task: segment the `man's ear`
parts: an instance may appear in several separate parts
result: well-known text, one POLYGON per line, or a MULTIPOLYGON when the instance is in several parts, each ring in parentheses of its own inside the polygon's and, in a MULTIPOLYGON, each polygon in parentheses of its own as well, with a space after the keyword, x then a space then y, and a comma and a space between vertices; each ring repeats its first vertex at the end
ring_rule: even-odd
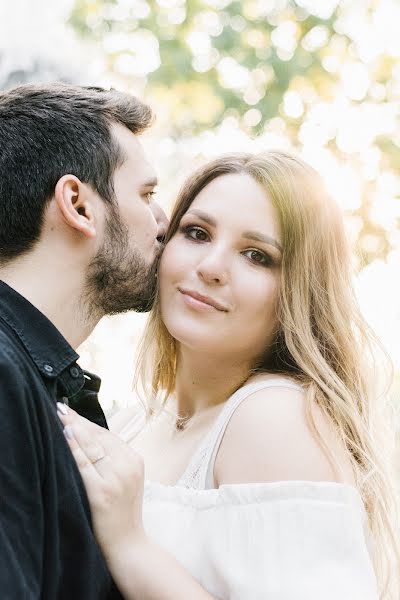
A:
POLYGON ((57 205, 62 215, 64 221, 71 227, 90 238, 95 237, 96 231, 94 213, 94 207, 86 186, 78 178, 73 175, 67 174, 60 178, 56 185, 54 197, 57 205))

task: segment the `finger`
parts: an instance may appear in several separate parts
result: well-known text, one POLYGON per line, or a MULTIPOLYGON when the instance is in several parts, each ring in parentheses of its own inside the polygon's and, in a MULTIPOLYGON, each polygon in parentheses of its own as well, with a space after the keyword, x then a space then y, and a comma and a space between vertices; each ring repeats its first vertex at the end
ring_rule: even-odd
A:
MULTIPOLYGON (((135 451, 131 448, 117 436, 107 430, 101 429, 101 430, 96 437, 98 443, 104 448, 105 454, 109 457, 112 462, 112 468, 116 477, 120 476, 124 479, 128 471, 132 477, 140 477, 140 475, 143 471, 143 458, 135 451)), ((102 472, 109 467, 102 466, 99 461, 98 466, 102 472)))
POLYGON ((68 415, 69 409, 67 405, 61 402, 57 402, 57 412, 58 412, 60 416, 64 416, 68 415))
POLYGON ((67 417, 72 420, 73 420, 80 417, 80 415, 70 407, 64 403, 60 402, 57 402, 57 410, 61 417, 67 417))
POLYGON ((79 422, 82 426, 86 426, 86 428, 94 434, 101 431, 103 428, 93 423, 87 419, 83 417, 77 413, 72 409, 63 403, 57 402, 57 412, 60 419, 64 426, 73 425, 79 422))
POLYGON ((101 476, 97 471, 94 465, 79 445, 75 437, 75 432, 71 426, 67 426, 64 430, 64 432, 66 439, 81 475, 88 493, 97 489, 101 476))
POLYGON ((82 428, 85 428, 94 438, 94 436, 112 451, 118 447, 119 438, 106 429, 95 424, 81 416, 69 407, 62 403, 58 402, 57 405, 57 409, 58 415, 64 426, 70 425, 76 426, 78 422, 82 428))
POLYGON ((58 416, 64 425, 72 424, 78 420, 79 415, 69 407, 65 404, 57 401, 57 412, 58 416))
POLYGON ((95 467, 98 473, 106 480, 115 482, 119 479, 125 480, 128 474, 139 483, 143 477, 143 459, 116 435, 105 429, 93 424, 67 407, 69 412, 65 415, 59 415, 61 420, 66 427, 72 427, 75 440, 83 453, 87 458, 95 467))
POLYGON ((73 425, 75 433, 75 437, 78 438, 79 444, 87 449, 86 445, 92 442, 96 442, 104 447, 106 451, 106 453, 111 455, 119 452, 120 449, 126 445, 120 438, 108 430, 93 423, 73 411, 67 406, 68 414, 59 414, 60 418, 64 425, 73 425))
POLYGON ((71 451, 85 484, 90 482, 91 490, 98 489, 99 481, 105 478, 109 481, 112 480, 113 470, 110 457, 106 455, 103 447, 97 443, 87 439, 85 431, 80 430, 79 425, 72 426, 68 424, 64 429, 64 433, 71 451))
POLYGON ((68 425, 66 433, 68 434, 72 428, 73 438, 88 459, 92 464, 104 457, 106 453, 105 449, 100 440, 98 435, 93 435, 93 432, 89 430, 86 424, 81 422, 80 420, 76 420, 73 425, 68 425))
POLYGON ((84 454, 93 465, 104 458, 106 454, 104 447, 101 442, 100 435, 103 430, 102 428, 90 423, 88 420, 82 417, 75 412, 64 405, 58 406, 58 410, 60 418, 65 427, 66 432, 74 432, 75 441, 81 449, 84 454), (61 414, 61 408, 63 411, 61 414))

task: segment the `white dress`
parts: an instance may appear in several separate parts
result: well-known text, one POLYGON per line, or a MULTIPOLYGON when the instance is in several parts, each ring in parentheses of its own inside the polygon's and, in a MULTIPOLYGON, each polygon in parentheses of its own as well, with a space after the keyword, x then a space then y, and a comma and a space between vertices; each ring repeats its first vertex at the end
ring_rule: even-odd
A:
MULTIPOLYGON (((288 481, 273 483, 224 485, 213 490, 213 471, 216 455, 225 430, 234 411, 243 400, 255 392, 268 387, 301 388, 287 378, 246 384, 229 398, 211 430, 199 447, 176 486, 168 486, 148 481, 145 485, 144 508, 144 525, 149 537, 172 554, 211 595, 223 600, 377 600, 376 582, 367 542, 367 519, 362 500, 357 490, 349 485, 327 482, 288 481)), ((140 424, 137 419, 127 424, 121 432, 122 437, 131 437, 132 430, 140 424)))

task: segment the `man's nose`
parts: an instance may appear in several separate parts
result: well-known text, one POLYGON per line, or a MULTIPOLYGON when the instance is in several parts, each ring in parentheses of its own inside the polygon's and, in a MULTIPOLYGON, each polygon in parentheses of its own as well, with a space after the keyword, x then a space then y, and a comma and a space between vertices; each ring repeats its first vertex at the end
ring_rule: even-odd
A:
POLYGON ((161 207, 157 202, 153 201, 151 204, 151 209, 152 211, 158 226, 157 237, 158 240, 162 240, 165 238, 169 224, 169 221, 164 211, 161 207))

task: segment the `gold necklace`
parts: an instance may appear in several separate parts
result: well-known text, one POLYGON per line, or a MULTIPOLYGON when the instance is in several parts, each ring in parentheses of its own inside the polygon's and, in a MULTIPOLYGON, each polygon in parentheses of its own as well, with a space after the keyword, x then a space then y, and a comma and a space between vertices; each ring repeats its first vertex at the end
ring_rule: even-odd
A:
POLYGON ((190 423, 191 417, 176 417, 175 424, 175 429, 178 431, 184 431, 190 423))

